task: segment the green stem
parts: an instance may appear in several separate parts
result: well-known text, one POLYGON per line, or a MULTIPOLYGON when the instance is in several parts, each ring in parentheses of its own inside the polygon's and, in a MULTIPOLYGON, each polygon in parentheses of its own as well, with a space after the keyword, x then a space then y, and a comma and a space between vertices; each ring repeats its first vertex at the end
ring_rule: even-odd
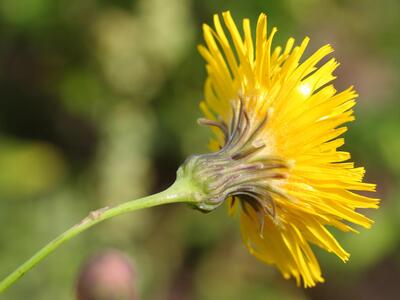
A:
POLYGON ((164 204, 182 202, 190 203, 191 202, 195 202, 193 195, 194 190, 193 185, 190 181, 185 178, 180 178, 170 187, 165 191, 139 199, 127 202, 111 208, 106 207, 90 212, 88 216, 78 223, 57 237, 46 245, 2 281, 0 283, 0 294, 13 284, 27 272, 35 266, 65 242, 69 240, 98 223, 107 219, 133 211, 164 204))

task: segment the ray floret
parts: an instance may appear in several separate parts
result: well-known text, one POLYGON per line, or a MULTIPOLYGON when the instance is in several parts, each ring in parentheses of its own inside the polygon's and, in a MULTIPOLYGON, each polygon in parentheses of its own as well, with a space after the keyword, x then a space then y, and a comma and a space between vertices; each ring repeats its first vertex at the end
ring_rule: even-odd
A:
POLYGON ((261 14, 258 19, 254 39, 249 20, 244 18, 241 29, 237 27, 229 12, 223 12, 221 21, 219 14, 213 17, 213 26, 203 25, 204 43, 197 48, 206 62, 207 77, 204 88, 204 101, 199 105, 205 116, 198 123, 210 126, 215 136, 209 144, 214 153, 190 157, 179 171, 190 173, 202 186, 204 193, 200 193, 197 208, 207 212, 227 201, 230 212, 239 211, 243 239, 251 254, 263 261, 276 266, 286 278, 294 277, 298 283, 308 287, 324 281, 319 264, 310 245, 315 245, 335 254, 346 262, 349 256, 329 231, 329 227, 335 227, 343 231, 357 232, 352 224, 369 228, 373 222, 358 211, 357 208, 378 208, 378 199, 360 195, 358 191, 375 191, 375 185, 363 182, 365 170, 349 162, 350 154, 339 149, 345 142, 340 136, 348 129, 344 124, 354 120, 353 109, 357 95, 353 88, 338 92, 333 85, 335 77, 333 73, 339 64, 334 58, 320 62, 334 50, 326 44, 306 59, 302 57, 310 40, 306 38, 297 45, 291 37, 283 47, 272 47, 272 41, 277 29, 268 30, 266 14, 261 14))

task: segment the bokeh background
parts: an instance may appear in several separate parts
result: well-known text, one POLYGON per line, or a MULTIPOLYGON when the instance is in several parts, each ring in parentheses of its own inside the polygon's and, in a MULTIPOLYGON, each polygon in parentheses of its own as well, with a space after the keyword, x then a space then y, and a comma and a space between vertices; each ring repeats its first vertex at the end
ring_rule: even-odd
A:
POLYGON ((173 182, 176 169, 188 154, 206 152, 210 131, 196 125, 205 75, 204 65, 195 46, 202 41, 200 24, 211 21, 213 13, 230 9, 235 19, 249 16, 254 26, 259 12, 268 12, 270 23, 279 27, 274 45, 283 44, 290 35, 300 41, 306 34, 312 38, 309 53, 326 43, 331 43, 336 51, 334 55, 342 63, 337 72, 339 90, 354 84, 360 95, 356 109, 357 121, 350 125, 345 149, 350 150, 356 163, 367 167, 367 181, 378 183, 378 194, 383 199, 381 210, 366 213, 377 221, 373 228, 358 235, 338 235, 338 239, 353 256, 346 265, 334 256, 317 250, 327 282, 311 289, 296 288, 294 281, 287 281, 272 267, 260 263, 248 253, 241 241, 237 219, 227 216, 224 207, 206 216, 183 205, 164 206, 120 217, 101 224, 65 245, 9 290, 1 299, 74 299, 77 279, 86 261, 104 250, 118 251, 133 262, 135 287, 140 299, 206 299, 210 300, 239 299, 395 299, 400 293, 400 104, 399 100, 400 2, 396 0, 324 0, 235 1, 197 0, 90 0, 80 1, 58 0, 0 0, 0 276, 4 276, 49 240, 82 218, 92 209, 118 203, 161 190, 173 182))

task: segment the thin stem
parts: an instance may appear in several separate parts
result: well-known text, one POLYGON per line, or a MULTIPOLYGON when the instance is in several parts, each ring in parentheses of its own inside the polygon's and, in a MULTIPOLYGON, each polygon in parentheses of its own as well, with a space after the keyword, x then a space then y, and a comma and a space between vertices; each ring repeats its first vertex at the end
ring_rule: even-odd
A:
POLYGON ((13 284, 25 274, 65 242, 69 240, 98 223, 107 219, 133 211, 170 203, 185 202, 187 203, 196 201, 192 198, 193 190, 193 186, 190 181, 185 178, 180 178, 173 185, 164 191, 150 196, 127 202, 111 208, 107 207, 90 212, 88 216, 78 223, 57 237, 46 245, 2 281, 0 283, 0 294, 13 284))

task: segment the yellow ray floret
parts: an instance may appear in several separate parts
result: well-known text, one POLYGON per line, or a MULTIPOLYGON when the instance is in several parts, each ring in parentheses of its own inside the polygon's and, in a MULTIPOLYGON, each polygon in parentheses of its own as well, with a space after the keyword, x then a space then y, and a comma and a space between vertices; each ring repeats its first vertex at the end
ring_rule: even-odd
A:
MULTIPOLYGON (((225 124, 229 128, 233 118, 232 103, 241 101, 251 126, 256 126, 264 119, 268 119, 257 133, 265 146, 257 156, 277 157, 290 165, 283 175, 271 176, 263 182, 270 192, 267 198, 274 204, 273 214, 261 214, 256 208, 241 200, 240 218, 243 239, 251 253, 264 262, 274 264, 286 278, 294 277, 299 285, 301 281, 305 287, 313 286, 318 282, 323 282, 321 271, 310 244, 316 245, 335 254, 345 262, 350 255, 342 248, 327 228, 332 226, 344 231, 358 232, 349 225, 353 223, 367 228, 371 226, 372 221, 358 212, 357 208, 378 208, 378 200, 357 194, 356 191, 375 191, 375 185, 362 182, 365 172, 363 168, 355 168, 353 163, 349 162, 350 154, 337 149, 345 143, 340 137, 347 129, 343 124, 354 120, 353 109, 357 93, 351 88, 338 93, 332 83, 335 78, 333 74, 338 65, 335 59, 328 60, 321 65, 320 61, 334 50, 328 45, 322 47, 306 59, 301 59, 309 41, 306 37, 297 47, 293 38, 289 39, 284 47, 272 47, 272 39, 277 30, 273 28, 268 32, 266 14, 260 14, 253 40, 249 19, 243 19, 242 29, 236 26, 229 12, 224 12, 221 19, 215 14, 212 27, 205 24, 203 28, 205 44, 197 48, 206 61, 207 79, 205 85, 205 97, 200 106, 204 114, 208 119, 225 124)), ((224 134, 217 128, 213 128, 216 137, 212 144, 214 149, 223 148, 226 142, 224 134)), ((236 199, 230 198, 231 204, 237 204, 236 199)))

